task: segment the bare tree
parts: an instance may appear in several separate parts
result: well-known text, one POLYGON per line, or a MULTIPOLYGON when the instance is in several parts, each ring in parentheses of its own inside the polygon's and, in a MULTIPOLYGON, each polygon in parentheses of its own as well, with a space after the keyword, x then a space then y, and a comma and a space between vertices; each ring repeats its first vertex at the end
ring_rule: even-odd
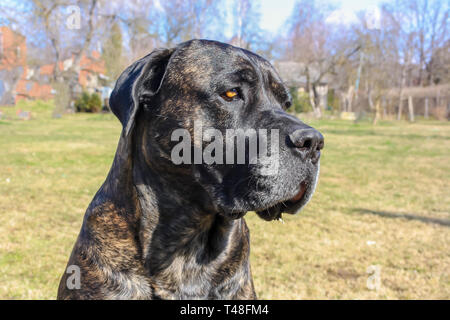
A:
POLYGON ((256 44, 258 40, 261 40, 261 34, 262 30, 259 26, 260 15, 258 6, 254 1, 246 0, 234 0, 232 3, 232 26, 233 36, 231 40, 231 43, 237 46, 249 49, 256 44))
POLYGON ((323 102, 320 104, 321 96, 318 89, 326 76, 336 73, 336 69, 343 64, 359 50, 359 45, 335 36, 326 23, 326 18, 332 10, 332 7, 327 7, 312 1, 301 0, 297 2, 294 8, 289 21, 289 29, 288 40, 289 44, 286 51, 285 59, 296 61, 304 65, 304 74, 306 78, 306 88, 309 94, 310 102, 317 117, 321 117, 322 114, 323 102))
POLYGON ((447 1, 437 0, 433 1, 425 0, 411 0, 409 1, 403 1, 397 9, 402 9, 405 13, 405 19, 410 21, 410 28, 414 35, 414 57, 418 64, 418 78, 415 84, 421 86, 429 83, 435 71, 431 58, 434 54, 438 46, 443 44, 446 40, 450 39, 448 34, 449 16, 449 5, 447 1))
POLYGON ((155 15, 158 22, 156 32, 167 46, 172 46, 176 43, 194 38, 201 38, 208 37, 221 38, 223 30, 217 27, 220 22, 223 18, 221 11, 219 8, 220 2, 217 0, 173 0, 171 1, 160 1, 161 8, 155 15))
POLYGON ((109 36, 103 41, 102 46, 102 58, 105 63, 106 73, 110 80, 111 81, 115 81, 126 66, 125 67, 123 52, 123 42, 122 31, 120 25, 118 21, 114 21, 111 27, 109 32, 109 36))
POLYGON ((437 56, 439 51, 450 38, 448 34, 449 16, 449 6, 448 2, 439 0, 434 1, 422 0, 400 0, 393 3, 387 3, 383 5, 384 12, 390 20, 388 27, 389 32, 398 44, 397 49, 401 70, 398 87, 400 87, 397 119, 401 118, 402 111, 405 100, 403 93, 405 87, 431 85, 434 83, 435 75, 440 72, 441 68, 435 65, 437 59, 432 58, 437 56))
MULTIPOLYGON (((383 114, 387 114, 386 105, 386 99, 382 99, 384 91, 391 87, 396 85, 398 81, 399 60, 403 58, 407 61, 401 65, 401 69, 402 79, 406 79, 406 73, 407 69, 410 64, 410 52, 406 51, 402 58, 399 57, 399 43, 395 33, 399 30, 395 26, 395 32, 390 31, 391 22, 389 18, 381 14, 375 28, 370 22, 370 16, 367 11, 362 11, 359 16, 360 20, 358 25, 354 29, 357 40, 361 46, 360 54, 362 59, 359 64, 358 69, 357 81, 364 81, 365 86, 363 94, 367 100, 370 110, 375 113, 374 120, 375 125, 381 113, 381 106, 383 103, 383 114)), ((409 43, 405 43, 406 49, 411 47, 409 43)), ((363 102, 357 97, 359 103, 363 102)))
MULTIPOLYGON (((412 86, 441 85, 450 82, 450 70, 449 3, 443 0, 396 0, 381 5, 381 25, 375 30, 369 27, 363 11, 358 22, 350 24, 331 24, 327 18, 336 8, 319 0, 298 0, 286 24, 285 32, 272 37, 259 26, 260 17, 258 3, 250 0, 230 0, 227 5, 218 0, 121 0, 110 2, 103 0, 26 0, 21 2, 5 2, 0 5, 0 22, 26 35, 29 52, 27 59, 35 64, 44 62, 56 64, 69 56, 73 58, 73 64, 67 69, 54 68, 53 80, 73 88, 78 86, 77 77, 80 72, 80 62, 82 57, 101 44, 110 75, 114 78, 126 64, 146 54, 157 47, 173 46, 177 43, 194 38, 207 38, 226 41, 269 57, 275 52, 274 57, 295 62, 299 75, 296 79, 304 80, 308 99, 316 115, 320 117, 327 103, 327 88, 331 88, 336 96, 341 96, 341 110, 349 111, 371 109, 378 117, 383 106, 383 114, 395 112, 400 119, 408 96, 404 93, 412 86), (66 21, 69 15, 68 8, 75 5, 80 15, 80 28, 68 28, 66 21), (397 88, 397 97, 382 95, 391 88, 397 88), (230 39, 225 38, 225 30, 233 31, 230 39), (230 19, 225 19, 227 14, 231 14, 230 19)), ((427 111, 443 99, 439 96, 425 101, 427 111)))
MULTIPOLYGON (((76 2, 65 0, 30 0, 29 4, 32 9, 34 19, 33 20, 32 26, 40 31, 43 38, 50 42, 54 55, 53 61, 54 65, 53 72, 54 82, 58 83, 57 87, 69 86, 69 90, 58 90, 60 91, 69 92, 70 96, 68 100, 69 102, 74 100, 77 93, 82 88, 79 88, 78 79, 80 72, 80 63, 82 58, 93 46, 95 41, 101 41, 101 38, 106 34, 105 30, 112 17, 102 14, 102 10, 105 6, 107 0, 80 0, 76 2), (59 66, 63 59, 63 52, 71 56, 72 62, 65 70, 61 70, 59 66), (71 16, 75 19, 75 23, 70 23, 71 16)), ((59 101, 66 101, 64 98, 59 101)))
MULTIPOLYGON (((42 28, 46 38, 50 43, 53 50, 55 64, 61 60, 61 35, 60 31, 61 25, 61 8, 70 4, 63 0, 59 1, 37 0, 32 0, 33 15, 36 19, 34 21, 34 26, 42 28)), ((54 80, 58 79, 60 76, 59 68, 55 67, 53 73, 54 80)))

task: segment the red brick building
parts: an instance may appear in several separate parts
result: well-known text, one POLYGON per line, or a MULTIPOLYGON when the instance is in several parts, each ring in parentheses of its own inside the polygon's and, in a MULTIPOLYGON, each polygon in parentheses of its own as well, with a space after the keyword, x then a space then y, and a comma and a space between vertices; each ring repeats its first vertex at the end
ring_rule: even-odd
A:
POLYGON ((12 68, 18 66, 22 66, 26 65, 26 38, 19 34, 6 27, 2 26, 0 28, 0 69, 8 68, 12 68))
MULTIPOLYGON (((101 87, 101 80, 107 78, 104 76, 105 70, 105 64, 101 57, 100 53, 96 51, 92 51, 89 56, 83 55, 80 60, 80 72, 78 76, 78 82, 83 89, 88 91, 92 91, 97 88, 101 87)), ((48 64, 40 67, 37 71, 39 77, 47 79, 52 77, 54 72, 55 64, 48 64)), ((58 63, 58 68, 61 73, 68 70, 72 65, 74 57, 65 60, 58 63)))
POLYGON ((3 26, 4 27, 0 27, 0 104, 14 104, 16 101, 16 88, 17 84, 27 72, 26 53, 26 41, 25 37, 15 32, 8 28, 3 26))
MULTIPOLYGON (((0 29, 0 105, 14 104, 21 99, 41 99, 46 100, 52 98, 55 93, 50 84, 53 74, 55 64, 50 64, 44 65, 38 68, 29 68, 27 64, 27 55, 26 38, 18 33, 13 31, 9 27, 2 26, 0 29)), ((83 55, 80 61, 80 72, 78 78, 78 82, 82 90, 93 91, 101 86, 102 80, 107 78, 104 76, 105 70, 105 65, 98 52, 94 51, 89 56, 83 55)), ((67 71, 72 65, 73 61, 73 57, 57 63, 58 67, 61 72, 67 71)))

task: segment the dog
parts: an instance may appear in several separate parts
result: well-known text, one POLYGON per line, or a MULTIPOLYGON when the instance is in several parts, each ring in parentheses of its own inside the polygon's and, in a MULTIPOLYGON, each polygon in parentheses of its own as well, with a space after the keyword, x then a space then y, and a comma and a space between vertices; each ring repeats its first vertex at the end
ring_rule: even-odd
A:
POLYGON ((123 126, 113 164, 105 181, 94 197, 85 214, 83 223, 58 289, 58 299, 256 299, 249 258, 250 244, 249 231, 243 216, 253 210, 262 218, 269 221, 281 218, 282 213, 296 214, 310 200, 318 181, 320 153, 324 145, 323 135, 286 111, 291 105, 290 94, 275 70, 267 60, 247 50, 215 41, 197 39, 182 43, 171 49, 158 49, 128 67, 118 79, 110 98, 110 107, 123 126), (264 143, 279 149, 271 153, 270 163, 250 162, 249 151, 244 148, 244 163, 223 162, 224 157, 239 158, 239 147, 229 149, 232 155, 221 155, 218 149, 209 153, 219 161, 206 163, 195 158, 211 138, 195 139, 198 123, 204 132, 211 128, 217 143, 224 142, 226 129, 235 129, 243 131, 255 128, 254 132, 272 131, 270 137, 254 141, 250 135, 245 136, 243 147, 251 148, 251 142, 261 149, 264 143), (173 160, 174 148, 179 145, 182 134, 175 140, 173 134, 179 128, 193 144, 177 154, 184 159, 193 160, 175 164, 173 160), (262 172, 275 163, 279 163, 273 172, 262 172))

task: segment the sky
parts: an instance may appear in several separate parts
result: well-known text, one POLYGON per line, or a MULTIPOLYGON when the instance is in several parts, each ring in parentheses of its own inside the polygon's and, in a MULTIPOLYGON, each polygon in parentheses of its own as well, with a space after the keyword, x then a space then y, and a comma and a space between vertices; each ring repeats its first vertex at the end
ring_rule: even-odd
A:
MULTIPOLYGON (((275 33, 282 26, 284 22, 290 15, 293 7, 296 1, 294 0, 260 0, 261 23, 260 26, 266 30, 275 33)), ((335 0, 333 1, 327 1, 338 8, 331 15, 327 20, 331 22, 351 22, 355 21, 357 12, 366 9, 372 9, 385 1, 377 0, 343 0, 339 1, 335 0)))

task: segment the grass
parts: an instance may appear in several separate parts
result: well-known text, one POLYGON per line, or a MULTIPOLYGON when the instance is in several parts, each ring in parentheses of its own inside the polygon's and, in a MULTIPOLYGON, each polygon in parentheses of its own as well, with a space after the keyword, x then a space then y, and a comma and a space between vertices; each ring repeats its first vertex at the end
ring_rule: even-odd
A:
MULTIPOLYGON (((380 122, 376 127, 364 122, 356 124, 339 120, 307 121, 325 135, 325 147, 322 158, 319 185, 311 203, 298 216, 284 216, 285 224, 263 221, 250 212, 246 218, 251 231, 252 245, 251 261, 256 290, 260 299, 409 299, 450 298, 450 125, 446 122, 423 121, 412 124, 404 122, 380 122), (381 283, 378 290, 368 290, 369 266, 379 266, 381 283)), ((0 121, 0 299, 54 299, 59 281, 81 225, 84 212, 93 196, 105 178, 113 158, 121 128, 119 122, 111 115, 74 114, 58 119, 51 119, 51 104, 37 103, 19 106, 34 113, 31 121, 16 120, 14 108, 0 108, 6 118, 0 121)))

